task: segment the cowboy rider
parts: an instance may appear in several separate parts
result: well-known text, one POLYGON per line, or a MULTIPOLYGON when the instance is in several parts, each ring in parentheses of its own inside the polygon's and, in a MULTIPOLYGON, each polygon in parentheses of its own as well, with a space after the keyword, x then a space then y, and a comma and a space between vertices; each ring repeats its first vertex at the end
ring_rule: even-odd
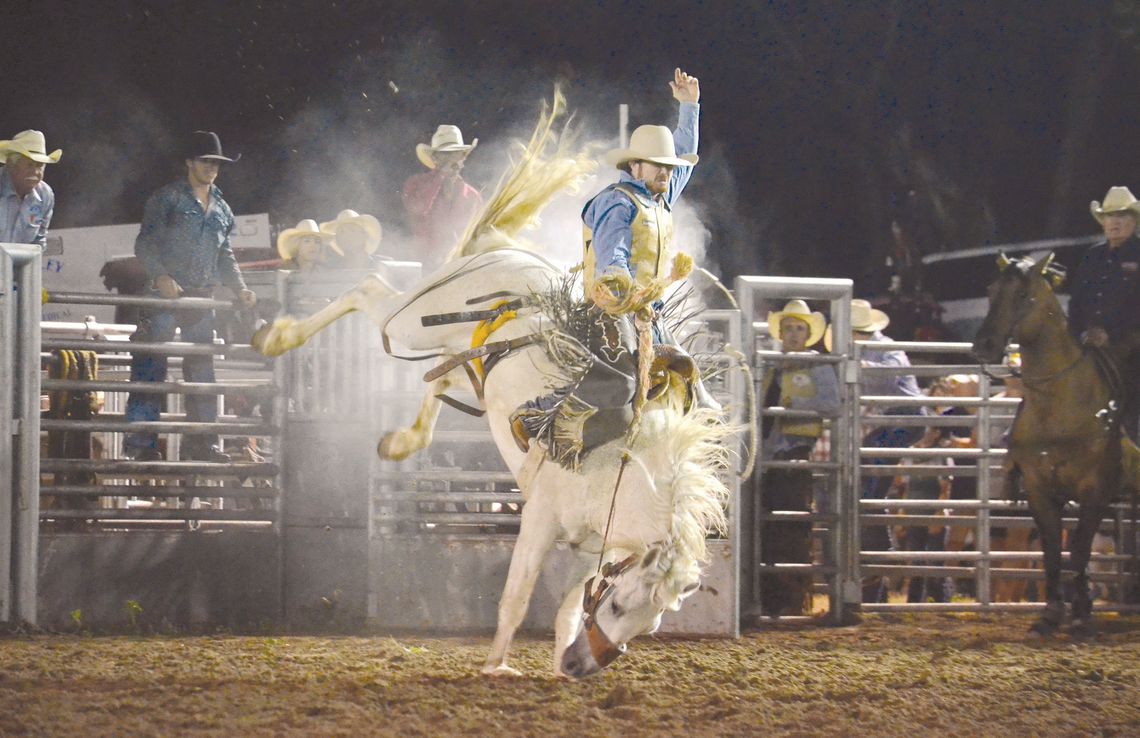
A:
MULTIPOLYGON (((590 435, 583 421, 599 411, 616 411, 623 420, 599 423, 624 432, 636 386, 637 362, 622 346, 634 342, 631 315, 650 314, 654 343, 676 344, 663 326, 658 325, 650 305, 660 305, 660 298, 667 285, 688 275, 692 268, 692 257, 672 251, 673 232, 672 211, 697 162, 700 81, 677 67, 669 87, 680 108, 677 130, 670 132, 666 126, 642 125, 633 131, 628 146, 607 152, 606 161, 620 170, 619 181, 606 187, 586 204, 582 212, 584 232, 583 286, 585 295, 605 317, 596 321, 599 329, 591 332, 589 349, 600 360, 572 387, 564 388, 525 404, 511 416, 511 429, 519 448, 525 452, 535 436, 556 437, 549 415, 571 401, 577 404, 577 452, 582 450, 583 437, 590 435)), ((585 448, 610 439, 604 435, 585 439, 585 448)))
POLYGON ((1136 234, 1140 203, 1127 187, 1115 186, 1110 188, 1102 203, 1096 201, 1090 202, 1090 212, 1103 228, 1105 240, 1089 248, 1084 255, 1070 281, 1069 326, 1071 331, 1083 344, 1110 351, 1121 364, 1121 375, 1124 380, 1121 417, 1123 429, 1133 438, 1137 431, 1137 375, 1140 367, 1140 241, 1136 234))

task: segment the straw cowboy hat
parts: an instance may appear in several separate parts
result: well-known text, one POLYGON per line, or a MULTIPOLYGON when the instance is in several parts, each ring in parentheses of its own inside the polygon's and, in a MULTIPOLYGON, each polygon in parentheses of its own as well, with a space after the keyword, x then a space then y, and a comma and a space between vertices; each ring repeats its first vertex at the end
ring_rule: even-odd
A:
POLYGON ((643 125, 634 130, 630 138, 629 147, 610 150, 605 156, 606 163, 617 166, 629 161, 646 161, 655 164, 677 166, 691 166, 696 164, 700 158, 695 154, 683 154, 677 157, 672 132, 667 127, 655 125, 643 125))
POLYGON ((234 163, 241 159, 241 153, 231 158, 224 155, 219 139, 216 133, 209 131, 194 131, 186 141, 184 150, 186 159, 204 159, 230 163, 234 163))
POLYGON ((1115 186, 1110 188, 1104 199, 1103 205, 1095 200, 1090 203, 1090 212, 1097 221, 1103 224, 1104 216, 1113 213, 1130 212, 1136 217, 1140 218, 1140 203, 1127 187, 1121 186, 1115 186))
POLYGON ((470 144, 464 144, 461 130, 455 125, 440 125, 432 137, 430 145, 422 143, 416 145, 416 154, 420 161, 431 170, 437 166, 432 155, 438 152, 469 152, 477 146, 478 138, 473 139, 470 144))
POLYGON ((809 333, 805 346, 809 347, 817 343, 823 335, 826 325, 826 321, 822 313, 811 311, 804 300, 795 299, 788 302, 781 311, 768 313, 768 331, 774 338, 779 339, 781 324, 784 318, 792 317, 802 321, 808 325, 809 333))
MULTIPOLYGON (((885 312, 872 308, 868 300, 858 299, 852 299, 850 317, 852 330, 861 332, 872 333, 884 329, 890 322, 890 318, 885 312)), ((824 334, 824 346, 829 353, 833 350, 832 333, 830 324, 824 334)))
POLYGON ((50 153, 46 153, 46 141, 43 133, 35 130, 26 130, 17 134, 10 140, 0 141, 0 158, 6 158, 9 154, 18 153, 34 161, 46 164, 57 163, 62 155, 62 150, 58 149, 50 153))
MULTIPOLYGON (((378 248, 382 238, 382 228, 380 222, 372 215, 360 214, 350 209, 343 209, 337 216, 335 220, 320 223, 320 230, 327 235, 335 236, 339 228, 349 224, 359 225, 366 233, 368 237, 366 248, 368 254, 374 253, 378 248)), ((343 255, 343 251, 333 242, 329 245, 339 254, 343 255)))
POLYGON ((884 329, 890 322, 889 316, 883 311, 873 308, 867 300, 859 299, 853 299, 851 303, 850 316, 852 329, 856 331, 871 333, 884 329))
POLYGON ((286 229, 280 232, 277 239, 277 249, 281 258, 288 260, 295 259, 299 251, 301 240, 307 236, 316 236, 325 244, 329 245, 340 254, 340 251, 332 243, 332 235, 321 231, 316 221, 312 219, 304 219, 299 222, 296 227, 286 229))

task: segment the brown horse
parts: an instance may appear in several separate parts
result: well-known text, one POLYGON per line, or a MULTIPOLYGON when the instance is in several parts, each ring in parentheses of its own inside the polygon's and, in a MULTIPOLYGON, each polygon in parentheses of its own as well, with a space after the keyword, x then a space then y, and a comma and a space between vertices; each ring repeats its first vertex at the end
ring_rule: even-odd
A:
POLYGON ((1011 431, 1006 462, 1008 489, 1013 490, 1020 476, 1041 538, 1046 576, 1044 615, 1031 627, 1034 634, 1049 635, 1061 625, 1065 614, 1062 593, 1062 511, 1068 500, 1079 503, 1078 524, 1069 541, 1069 567, 1074 576, 1071 631, 1079 635, 1093 632, 1087 570, 1092 540, 1110 504, 1119 496, 1123 483, 1134 488, 1132 474, 1140 451, 1122 436, 1116 416, 1120 400, 1092 350, 1082 347, 1069 332, 1065 316, 1053 289, 1064 276, 1052 264, 1052 254, 1036 262, 1028 259, 999 259, 1000 274, 989 290, 990 309, 973 342, 973 354, 984 363, 998 363, 1010 339, 1020 344, 1024 397, 1011 431))

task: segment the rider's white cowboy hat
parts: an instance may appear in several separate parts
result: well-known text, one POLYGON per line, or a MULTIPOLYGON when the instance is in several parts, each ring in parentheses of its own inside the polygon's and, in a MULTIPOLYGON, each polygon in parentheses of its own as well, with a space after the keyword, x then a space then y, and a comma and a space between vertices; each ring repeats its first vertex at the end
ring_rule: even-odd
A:
POLYGON ((1115 186, 1110 188, 1105 197, 1103 204, 1096 201, 1090 202, 1090 212, 1098 222, 1103 224, 1104 216, 1111 213, 1130 212, 1140 219, 1140 203, 1127 187, 1121 186, 1115 186))
POLYGON ((438 152, 469 152, 477 146, 478 138, 473 139, 470 144, 464 144, 463 137, 460 129, 453 125, 440 125, 432 137, 430 144, 421 143, 416 145, 416 154, 422 164, 430 169, 434 169, 436 165, 433 155, 438 152))
MULTIPOLYGON (((338 229, 348 224, 354 224, 362 228, 367 234, 366 250, 369 255, 377 250, 382 238, 382 228, 380 222, 374 216, 366 214, 360 214, 350 209, 344 209, 337 216, 335 220, 320 223, 320 231, 331 236, 335 236, 338 229)), ((343 255, 343 252, 334 241, 329 244, 337 253, 343 255)))
POLYGON ((700 158, 695 154, 676 154, 672 132, 666 126, 650 125, 643 125, 634 130, 630 138, 629 147, 610 150, 605 156, 606 163, 617 166, 629 161, 646 161, 655 164, 677 166, 691 166, 696 164, 700 158))
POLYGON ((808 325, 809 333, 805 346, 809 347, 817 343, 823 335, 826 324, 824 316, 818 311, 811 311, 804 300, 795 299, 788 302, 781 311, 769 312, 768 317, 768 331, 774 338, 779 339, 782 319, 791 317, 802 321, 808 325))
POLYGON ((26 130, 17 134, 10 140, 0 141, 0 159, 5 158, 10 154, 17 153, 37 162, 48 164, 58 162, 62 155, 62 150, 58 149, 50 153, 46 153, 46 141, 43 133, 35 130, 26 130))
POLYGON ((286 229, 280 232, 277 239, 277 250, 282 259, 295 259, 298 253, 301 241, 305 236, 317 236, 323 243, 331 246, 340 253, 331 243, 332 235, 321 231, 316 221, 312 219, 304 219, 299 222, 296 227, 286 229))

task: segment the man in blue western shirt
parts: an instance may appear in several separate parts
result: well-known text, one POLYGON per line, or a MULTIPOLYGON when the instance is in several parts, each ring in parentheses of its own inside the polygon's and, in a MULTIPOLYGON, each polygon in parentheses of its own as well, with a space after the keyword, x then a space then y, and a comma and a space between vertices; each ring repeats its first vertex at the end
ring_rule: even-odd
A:
POLYGON ((4 170, 0 177, 0 242, 45 245, 47 233, 54 210, 54 194, 51 187, 43 180, 45 166, 59 161, 63 151, 56 150, 48 154, 43 133, 33 130, 24 130, 9 140, 0 142, 0 154, 4 162, 4 170))
MULTIPOLYGON (((235 290, 244 306, 252 307, 257 297, 244 283, 228 238, 234 224, 234 216, 215 183, 221 163, 232 163, 239 159, 224 156, 217 134, 198 130, 191 135, 184 149, 187 176, 156 191, 147 202, 135 250, 147 274, 149 295, 172 299, 185 296, 209 298, 218 282, 235 290)), ((145 310, 133 340, 144 342, 164 342, 173 340, 176 328, 180 328, 182 342, 213 343, 214 318, 213 311, 159 309, 145 310)), ((184 435, 181 458, 224 463, 230 458, 221 451, 216 435, 184 435)), ((131 380, 135 382, 163 382, 167 374, 167 356, 137 353, 132 357, 131 380)), ((136 391, 130 394, 126 411, 127 421, 154 421, 159 419, 163 395, 136 391)), ((217 417, 217 395, 185 395, 186 416, 189 421, 215 422, 217 417)), ((129 456, 137 460, 159 460, 155 433, 131 433, 124 443, 129 456)), ((183 357, 183 379, 188 382, 215 382, 212 355, 183 357)))

